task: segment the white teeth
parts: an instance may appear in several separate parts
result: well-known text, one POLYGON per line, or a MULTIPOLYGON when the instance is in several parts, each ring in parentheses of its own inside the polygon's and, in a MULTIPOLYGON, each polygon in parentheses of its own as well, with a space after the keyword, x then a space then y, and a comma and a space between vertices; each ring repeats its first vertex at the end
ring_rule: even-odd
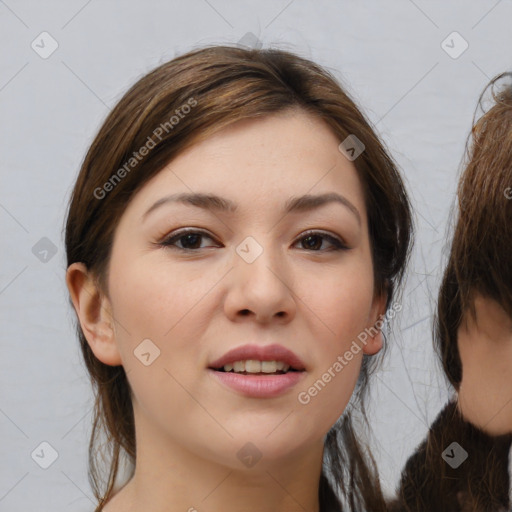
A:
POLYGON ((284 365, 286 364, 280 361, 277 361, 276 364, 276 369, 278 370, 282 370, 284 371, 287 366, 289 369, 289 365, 284 365))
POLYGON ((233 363, 234 371, 237 372, 241 372, 245 371, 245 361, 238 361, 233 363))
POLYGON ((262 365, 260 361, 256 360, 247 360, 245 363, 245 371, 249 373, 260 373, 261 371, 262 365))
POLYGON ((289 370, 290 366, 281 361, 269 361, 247 360, 245 361, 237 361, 231 364, 224 365, 223 369, 226 373, 232 371, 236 372, 261 373, 265 373, 270 374, 279 371, 287 372, 289 370))
POLYGON ((277 371, 278 367, 278 363, 275 361, 263 361, 261 364, 261 371, 264 373, 274 373, 277 371))

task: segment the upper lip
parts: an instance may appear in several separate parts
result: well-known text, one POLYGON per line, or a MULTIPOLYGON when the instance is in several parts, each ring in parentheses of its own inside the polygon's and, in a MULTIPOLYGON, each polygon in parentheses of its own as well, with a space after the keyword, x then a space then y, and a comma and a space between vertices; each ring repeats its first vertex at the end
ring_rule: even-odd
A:
POLYGON ((298 356, 290 350, 281 345, 275 344, 266 346, 254 345, 246 345, 235 348, 229 351, 219 358, 211 363, 209 367, 215 369, 221 368, 225 365, 238 361, 250 360, 269 361, 281 361, 288 365, 295 370, 305 370, 304 364, 298 356))

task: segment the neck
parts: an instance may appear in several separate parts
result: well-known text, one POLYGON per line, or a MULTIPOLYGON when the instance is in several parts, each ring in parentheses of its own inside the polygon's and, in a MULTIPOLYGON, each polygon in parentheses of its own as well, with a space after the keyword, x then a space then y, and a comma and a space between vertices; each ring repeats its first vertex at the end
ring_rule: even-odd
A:
POLYGON ((458 394, 458 405, 465 419, 491 435, 499 435, 512 432, 512 373, 510 369, 512 365, 512 320, 498 303, 491 299, 476 296, 475 301, 476 319, 469 314, 465 315, 458 332, 458 346, 462 364, 463 375, 458 394))
POLYGON ((284 512, 319 512, 318 492, 322 466, 323 440, 307 447, 303 447, 295 453, 271 460, 266 459, 265 455, 251 468, 245 467, 236 456, 237 450, 247 442, 233 443, 232 457, 223 459, 222 463, 205 457, 200 450, 194 452, 184 447, 182 443, 174 443, 166 434, 143 419, 141 415, 136 412, 137 458, 134 476, 110 501, 104 508, 104 512, 134 512, 142 510, 149 512, 162 512, 178 510, 189 512, 208 510, 212 512, 260 512, 264 510, 278 510, 284 512))

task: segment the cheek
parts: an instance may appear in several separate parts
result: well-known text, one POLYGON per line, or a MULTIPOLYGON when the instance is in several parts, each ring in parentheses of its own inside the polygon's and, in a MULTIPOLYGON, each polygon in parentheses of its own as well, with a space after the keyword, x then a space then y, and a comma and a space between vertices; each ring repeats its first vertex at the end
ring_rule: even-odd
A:
POLYGON ((342 267, 338 271, 327 272, 322 276, 316 275, 315 280, 305 281, 299 295, 306 308, 312 311, 314 315, 308 314, 316 323, 315 329, 318 339, 324 342, 322 348, 324 353, 331 354, 344 349, 346 343, 350 344, 353 339, 369 325, 374 291, 372 268, 355 260, 353 265, 342 267))
POLYGON ((314 371, 299 391, 297 398, 300 407, 311 412, 303 417, 306 424, 304 428, 314 430, 316 424, 332 426, 343 412, 353 392, 359 376, 363 354, 358 336, 370 325, 370 315, 373 297, 373 276, 371 266, 362 258, 331 273, 328 278, 316 276, 316 286, 311 282, 305 284, 301 298, 314 315, 308 315, 314 320, 315 326, 311 328, 315 338, 315 349, 311 354, 314 359, 314 371))
POLYGON ((151 339, 160 350, 160 361, 169 360, 171 352, 178 353, 183 349, 192 350, 197 344, 190 343, 190 339, 199 339, 198 335, 204 327, 198 319, 207 317, 197 313, 201 308, 201 302, 207 294, 212 285, 211 280, 204 280, 204 274, 195 276, 188 272, 180 271, 162 263, 141 260, 129 264, 125 263, 116 266, 110 277, 110 289, 115 318, 121 326, 116 331, 120 347, 124 353, 128 364, 135 348, 145 339, 151 339))
MULTIPOLYGON (((177 271, 164 264, 147 262, 118 265, 111 275, 110 288, 116 318, 122 326, 116 329, 116 336, 123 363, 136 403, 152 421, 168 429, 174 429, 177 411, 187 410, 194 405, 189 394, 184 390, 193 388, 193 379, 197 376, 198 354, 200 347, 196 340, 202 339, 205 327, 199 319, 208 319, 208 314, 201 310, 205 303, 201 301, 213 285, 213 281, 204 279, 204 275, 191 278, 190 273, 177 271)), ((208 419, 201 416, 197 420, 198 424, 204 421, 205 430, 213 428, 208 419)))

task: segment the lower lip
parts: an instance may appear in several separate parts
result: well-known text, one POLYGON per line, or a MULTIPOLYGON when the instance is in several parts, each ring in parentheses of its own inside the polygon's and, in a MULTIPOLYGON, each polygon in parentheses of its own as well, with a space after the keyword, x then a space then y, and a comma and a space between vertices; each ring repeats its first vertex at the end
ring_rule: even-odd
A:
POLYGON ((210 369, 208 371, 212 373, 221 383, 238 392, 248 397, 261 398, 267 398, 279 396, 295 385, 304 378, 305 371, 289 372, 283 374, 263 376, 261 375, 247 375, 230 372, 223 372, 210 369))

